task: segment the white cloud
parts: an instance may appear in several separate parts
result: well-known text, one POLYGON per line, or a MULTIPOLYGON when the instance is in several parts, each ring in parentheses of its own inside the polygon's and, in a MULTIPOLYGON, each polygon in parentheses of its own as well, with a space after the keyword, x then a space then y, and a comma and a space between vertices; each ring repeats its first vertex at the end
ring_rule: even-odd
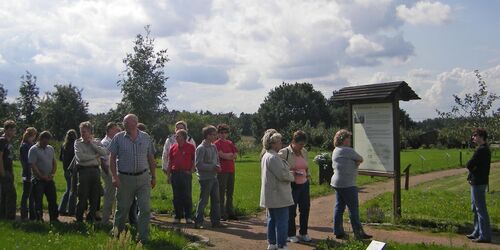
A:
POLYGON ((414 25, 423 24, 441 24, 449 20, 450 20, 451 11, 451 7, 449 5, 439 2, 421 1, 416 3, 413 7, 408 7, 405 5, 400 5, 396 8, 397 12, 397 16, 402 20, 409 23, 414 25))
POLYGON ((383 50, 383 47, 380 45, 367 39, 361 34, 356 34, 349 39, 349 45, 346 49, 347 54, 353 56, 365 56, 370 55, 376 52, 379 52, 383 50))
POLYGON ((1 53, 0 56, 0 65, 4 64, 8 63, 7 62, 3 57, 1 53))

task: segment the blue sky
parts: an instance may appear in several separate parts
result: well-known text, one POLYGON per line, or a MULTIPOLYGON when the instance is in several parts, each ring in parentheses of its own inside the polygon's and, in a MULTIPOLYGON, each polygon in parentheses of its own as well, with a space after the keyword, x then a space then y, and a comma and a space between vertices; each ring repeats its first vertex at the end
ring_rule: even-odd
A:
POLYGON ((346 86, 401 80, 407 81, 423 100, 401 103, 414 120, 436 117, 435 109, 448 110, 453 101, 452 94, 462 95, 475 90, 476 86, 473 70, 479 68, 492 91, 500 95, 500 16, 496 13, 500 8, 500 1, 408 1, 386 0, 311 0, 247 1, 197 0, 187 1, 83 0, 49 1, 19 0, 0 2, 0 81, 8 91, 9 101, 18 96, 20 77, 27 70, 38 77, 38 84, 43 92, 53 91, 53 84, 71 83, 84 89, 83 93, 91 112, 104 112, 121 100, 120 89, 115 85, 124 66, 122 60, 132 48, 135 35, 143 32, 143 26, 150 24, 157 49, 167 49, 171 60, 166 66, 168 108, 182 110, 209 110, 213 112, 255 112, 269 91, 282 82, 310 82, 329 99, 332 92, 346 86))

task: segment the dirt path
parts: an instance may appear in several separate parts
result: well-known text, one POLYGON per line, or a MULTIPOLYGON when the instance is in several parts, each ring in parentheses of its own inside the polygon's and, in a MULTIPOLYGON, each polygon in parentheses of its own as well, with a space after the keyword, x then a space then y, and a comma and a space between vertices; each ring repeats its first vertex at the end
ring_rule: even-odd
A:
MULTIPOLYGON (((261 214, 244 220, 236 221, 230 221, 225 224, 229 227, 222 229, 210 229, 199 230, 183 224, 179 226, 188 233, 202 236, 209 241, 209 249, 266 249, 267 245, 266 236, 265 214, 261 214)), ((402 243, 433 243, 441 245, 469 248, 500 249, 500 238, 494 238, 492 244, 483 244, 473 243, 462 235, 444 234, 435 234, 423 232, 405 231, 393 231, 377 229, 367 226, 364 230, 373 235, 375 240, 384 241, 396 241, 402 243)), ((309 223, 309 235, 316 241, 334 237, 332 230, 332 221, 333 205, 335 198, 334 194, 311 200, 311 207, 309 223)), ((392 192, 393 188, 393 180, 385 182, 380 182, 362 186, 360 190, 359 196, 360 204, 386 192, 392 192)), ((410 186, 414 186, 424 182, 465 173, 466 169, 453 169, 413 176, 410 179, 410 186)), ((155 221, 168 226, 174 226, 170 223, 173 219, 161 215, 157 215, 155 221)), ((293 243, 289 244, 289 249, 314 249, 314 244, 308 245, 302 244, 293 243)), ((500 163, 494 163, 491 167, 500 167, 500 163)), ((350 225, 345 225, 346 231, 350 230, 350 225)))

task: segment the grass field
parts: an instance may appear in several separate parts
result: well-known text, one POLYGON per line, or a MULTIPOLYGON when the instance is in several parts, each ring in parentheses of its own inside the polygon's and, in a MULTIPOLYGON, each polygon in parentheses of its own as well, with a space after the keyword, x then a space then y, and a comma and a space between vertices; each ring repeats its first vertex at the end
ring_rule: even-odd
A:
MULTIPOLYGON (((417 244, 405 244, 394 242, 386 242, 386 246, 382 249, 387 250, 398 250, 402 249, 407 250, 451 250, 472 249, 467 247, 452 247, 444 246, 433 244, 423 244, 425 243, 417 244)), ((344 243, 340 243, 329 239, 325 240, 321 240, 316 246, 316 250, 328 250, 332 249, 345 250, 365 250, 369 244, 369 242, 357 241, 349 241, 344 243)))
MULTIPOLYGON (((406 191, 402 190, 402 218, 399 224, 410 226, 416 229, 422 228, 433 231, 470 233, 472 228, 472 215, 470 201, 470 187, 466 179, 466 175, 459 175, 428 182, 406 191)), ((490 172, 490 189, 487 195, 487 203, 492 227, 494 231, 500 231, 500 169, 496 168, 490 172)), ((370 207, 378 207, 384 211, 385 217, 384 221, 388 222, 392 220, 392 193, 385 193, 365 203, 361 206, 361 215, 363 220, 366 221, 366 209, 370 207)))

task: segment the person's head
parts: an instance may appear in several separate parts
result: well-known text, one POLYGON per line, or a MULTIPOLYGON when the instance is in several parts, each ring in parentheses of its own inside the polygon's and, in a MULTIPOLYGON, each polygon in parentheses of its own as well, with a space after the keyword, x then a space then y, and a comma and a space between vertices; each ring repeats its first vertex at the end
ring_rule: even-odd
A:
POLYGON ((335 147, 344 146, 350 146, 351 144, 351 139, 352 133, 345 129, 340 129, 342 130, 337 131, 334 137, 334 145, 335 147))
POLYGON ((22 141, 24 142, 31 143, 31 144, 35 141, 37 134, 37 129, 33 127, 28 127, 24 132, 22 137, 22 141))
POLYGON ((138 123, 137 126, 137 128, 141 131, 145 132, 147 130, 147 126, 143 123, 138 123))
POLYGON ((90 122, 89 121, 85 121, 85 122, 80 123, 79 128, 81 137, 84 141, 89 142, 92 138, 92 126, 90 122))
POLYGON ((300 130, 299 130, 295 132, 294 131, 292 138, 292 143, 291 141, 292 147, 293 149, 297 151, 301 151, 307 142, 307 137, 306 133, 300 130))
POLYGON ((121 131, 120 127, 114 122, 108 122, 106 126, 106 134, 109 138, 113 138, 117 133, 121 131))
POLYGON ((217 138, 217 131, 216 127, 215 127, 211 125, 204 127, 202 130, 203 135, 205 140, 209 141, 210 142, 214 142, 217 138))
POLYGON ((68 145, 73 145, 75 140, 77 139, 77 134, 76 130, 72 129, 71 129, 67 131, 65 137, 63 144, 64 148, 65 147, 68 145))
POLYGON ((9 139, 14 137, 16 132, 16 123, 12 120, 6 120, 4 123, 4 136, 9 139))
POLYGON ((139 121, 137 116, 134 114, 127 114, 124 118, 123 120, 123 124, 127 133, 135 133, 137 130, 137 126, 139 121))
POLYGON ((188 130, 187 125, 187 123, 185 121, 181 120, 177 122, 176 121, 175 127, 175 131, 182 129, 186 130, 186 131, 188 130))
POLYGON ((40 146, 45 147, 49 144, 49 142, 52 137, 51 133, 48 131, 43 131, 42 133, 41 131, 39 138, 39 142, 40 146))
POLYGON ((472 137, 473 142, 479 145, 486 143, 488 136, 487 131, 483 128, 476 128, 473 130, 472 137))
POLYGON ((182 129, 178 130, 177 130, 175 134, 176 142, 181 146, 185 144, 188 135, 186 130, 182 129))
POLYGON ((262 139, 263 151, 266 150, 270 150, 279 151, 282 147, 282 135, 279 133, 274 129, 267 129, 262 139))
POLYGON ((224 140, 228 137, 230 130, 229 126, 226 124, 219 124, 217 127, 217 131, 220 139, 224 140))

